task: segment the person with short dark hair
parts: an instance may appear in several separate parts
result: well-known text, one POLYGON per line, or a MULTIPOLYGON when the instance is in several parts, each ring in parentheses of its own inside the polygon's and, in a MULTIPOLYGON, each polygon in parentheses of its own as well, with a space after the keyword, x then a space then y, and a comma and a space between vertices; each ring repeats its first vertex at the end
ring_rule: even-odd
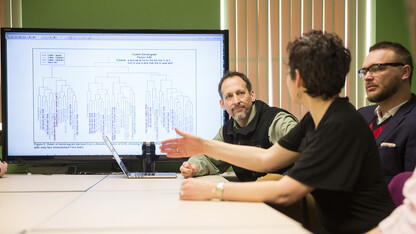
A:
POLYGON ((403 45, 393 42, 383 41, 373 45, 363 64, 363 68, 358 71, 360 77, 364 80, 368 100, 377 104, 361 108, 358 111, 363 115, 374 134, 377 143, 387 183, 396 175, 402 172, 409 171, 413 171, 416 165, 416 95, 411 93, 411 85, 414 66, 411 54, 403 45))
POLYGON ((203 153, 239 166, 253 170, 267 172, 295 163, 283 178, 277 181, 238 183, 212 183, 191 178, 183 181, 180 191, 180 200, 208 200, 212 199, 260 202, 270 202, 285 205, 294 203, 309 193, 314 197, 317 213, 323 227, 322 233, 362 233, 374 227, 395 208, 385 181, 375 140, 365 121, 348 99, 338 96, 344 86, 351 59, 350 51, 344 45, 341 39, 334 34, 324 33, 320 31, 310 31, 288 44, 290 72, 287 77, 287 85, 293 101, 310 110, 292 130, 269 149, 235 145, 205 139, 176 130, 183 137, 163 141, 160 149, 170 157, 188 157, 195 154, 203 153))
MULTIPOLYGON (((242 73, 234 71, 235 72, 227 72, 221 79, 218 86, 218 92, 220 96, 220 105, 231 117, 220 129, 214 140, 235 144, 257 146, 263 148, 269 148, 294 127, 297 123, 297 119, 291 114, 285 110, 275 107, 271 107, 265 103, 256 99, 255 93, 252 89, 252 84, 246 75, 242 73)), ((231 165, 239 181, 253 181, 267 174, 245 169, 205 155, 197 155, 184 162, 180 168, 181 174, 186 178, 196 176, 224 173, 231 165)), ((285 172, 287 168, 281 169, 273 173, 281 174, 285 172)))

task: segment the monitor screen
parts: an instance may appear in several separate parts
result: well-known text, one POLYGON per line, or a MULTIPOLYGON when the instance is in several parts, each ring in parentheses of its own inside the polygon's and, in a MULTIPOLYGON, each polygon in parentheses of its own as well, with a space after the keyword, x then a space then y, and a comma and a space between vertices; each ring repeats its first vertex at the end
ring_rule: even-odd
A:
POLYGON ((102 159, 111 160, 111 154, 102 139, 105 134, 113 143, 120 155, 127 156, 142 155, 142 142, 155 142, 158 155, 158 144, 165 139, 177 137, 174 128, 206 138, 214 138, 224 121, 224 111, 220 108, 217 86, 220 79, 228 67, 228 30, 114 30, 2 28, 1 39, 3 159, 11 163, 40 162, 81 162, 102 159))

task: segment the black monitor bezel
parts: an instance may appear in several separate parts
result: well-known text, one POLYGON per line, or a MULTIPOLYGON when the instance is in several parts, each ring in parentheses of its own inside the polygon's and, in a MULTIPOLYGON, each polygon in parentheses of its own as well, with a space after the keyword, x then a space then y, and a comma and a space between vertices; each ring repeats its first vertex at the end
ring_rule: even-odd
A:
MULTIPOLYGON (((96 156, 64 156, 60 155, 54 156, 48 156, 8 155, 8 139, 7 135, 8 131, 7 122, 7 66, 6 53, 6 41, 5 36, 6 32, 14 32, 43 33, 47 32, 58 33, 101 33, 118 34, 122 33, 139 34, 220 34, 224 35, 224 73, 229 70, 229 39, 228 30, 210 29, 186 29, 182 30, 172 29, 86 29, 64 28, 9 28, 1 27, 1 78, 2 130, 2 159, 8 163, 21 164, 56 164, 101 163, 113 163, 114 161, 112 154, 96 156)), ((173 162, 183 161, 183 159, 176 159, 168 158, 164 155, 158 155, 158 161, 173 162)), ((119 155, 125 160, 130 161, 128 160, 134 161, 141 157, 139 155, 119 155)), ((229 119, 227 112, 224 111, 224 122, 229 119)))

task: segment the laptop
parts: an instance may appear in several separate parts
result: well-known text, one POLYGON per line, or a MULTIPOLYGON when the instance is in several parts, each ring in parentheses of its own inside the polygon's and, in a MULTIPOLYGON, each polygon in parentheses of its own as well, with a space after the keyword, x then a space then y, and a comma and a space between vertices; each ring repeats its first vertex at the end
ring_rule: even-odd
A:
POLYGON ((122 161, 120 157, 114 147, 110 141, 107 136, 103 136, 103 138, 106 144, 112 153, 113 156, 116 161, 127 178, 131 179, 135 179, 156 178, 176 178, 178 174, 171 172, 129 172, 125 165, 122 161))

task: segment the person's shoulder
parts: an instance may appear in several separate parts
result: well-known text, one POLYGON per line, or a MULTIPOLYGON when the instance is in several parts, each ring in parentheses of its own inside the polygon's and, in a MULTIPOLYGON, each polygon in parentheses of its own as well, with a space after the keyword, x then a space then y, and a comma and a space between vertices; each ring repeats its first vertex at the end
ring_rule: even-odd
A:
POLYGON ((277 113, 284 115, 293 116, 294 118, 294 115, 290 113, 290 112, 285 109, 278 107, 274 106, 270 106, 266 103, 264 103, 264 102, 260 100, 256 100, 256 102, 262 103, 267 110, 267 111, 271 112, 275 112, 275 114, 279 114, 277 113))
POLYGON ((358 108, 358 111, 365 111, 370 110, 374 111, 377 106, 379 105, 376 104, 371 105, 365 106, 358 108))
POLYGON ((401 106, 397 111, 393 118, 401 119, 405 119, 406 122, 410 121, 410 122, 414 123, 416 120, 416 97, 413 93, 411 99, 401 106))
POLYGON ((358 139, 360 139, 364 142, 369 142, 375 139, 364 118, 358 112, 354 111, 349 111, 347 112, 341 112, 335 113, 327 118, 324 122, 319 124, 320 132, 328 133, 331 137, 331 138, 335 138, 340 137, 345 140, 358 139))
POLYGON ((289 112, 282 109, 282 110, 275 113, 274 121, 283 122, 292 124, 296 124, 300 121, 294 115, 289 112))
POLYGON ((415 94, 412 93, 412 96, 408 103, 409 108, 411 113, 414 114, 416 114, 416 98, 415 94))
POLYGON ((300 125, 304 126, 312 124, 313 126, 314 124, 314 122, 311 114, 309 113, 311 112, 307 112, 302 118, 299 122, 300 122, 300 125))
MULTIPOLYGON (((325 120, 325 122, 329 124, 333 124, 341 126, 347 126, 347 128, 363 128, 367 129, 368 127, 365 119, 362 114, 358 113, 354 106, 350 103, 349 103, 347 99, 340 99, 334 108, 332 108, 328 114, 328 115, 325 120)), ((372 111, 372 115, 374 115, 374 111, 372 111)))
POLYGON ((370 115, 373 116, 375 110, 378 105, 374 104, 376 105, 363 106, 365 107, 358 108, 358 110, 357 111, 364 116, 370 115))
POLYGON ((271 106, 266 103, 262 101, 257 99, 255 102, 255 108, 256 112, 269 113, 273 113, 275 114, 281 111, 286 111, 282 109, 274 106, 271 106))
POLYGON ((270 106, 266 103, 260 100, 256 100, 255 102, 257 103, 256 112, 261 110, 265 111, 262 113, 264 113, 263 117, 265 117, 270 120, 275 121, 280 121, 282 120, 290 122, 298 123, 299 121, 293 114, 286 110, 285 109, 273 106, 270 106))

